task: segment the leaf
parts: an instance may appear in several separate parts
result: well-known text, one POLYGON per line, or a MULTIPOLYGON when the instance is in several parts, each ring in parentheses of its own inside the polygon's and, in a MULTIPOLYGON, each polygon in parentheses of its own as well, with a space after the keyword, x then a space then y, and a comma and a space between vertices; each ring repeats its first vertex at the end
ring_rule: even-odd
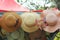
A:
POLYGON ((19 2, 19 0, 16 1, 19 2))

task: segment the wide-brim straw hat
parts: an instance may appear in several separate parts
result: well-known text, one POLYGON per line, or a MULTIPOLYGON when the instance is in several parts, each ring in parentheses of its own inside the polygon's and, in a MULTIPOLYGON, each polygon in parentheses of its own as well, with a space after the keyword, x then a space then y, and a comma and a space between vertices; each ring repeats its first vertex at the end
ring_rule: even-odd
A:
POLYGON ((22 22, 22 20, 20 16, 15 12, 4 12, 3 16, 2 17, 1 23, 1 27, 8 32, 12 32, 18 29, 20 26, 22 22))
POLYGON ((56 15, 60 13, 57 11, 58 12, 54 12, 57 10, 53 10, 49 9, 47 10, 46 10, 41 14, 45 15, 41 18, 46 18, 43 20, 47 23, 43 24, 46 26, 42 29, 47 32, 52 33, 54 32, 60 28, 60 23, 59 19, 60 21, 60 16, 58 16, 56 15), (48 25, 45 25, 46 24, 48 25))
POLYGON ((29 33, 37 31, 39 28, 36 24, 36 20, 40 20, 41 19, 39 14, 32 12, 29 12, 25 13, 21 15, 22 19, 22 25, 21 26, 24 31, 29 33))

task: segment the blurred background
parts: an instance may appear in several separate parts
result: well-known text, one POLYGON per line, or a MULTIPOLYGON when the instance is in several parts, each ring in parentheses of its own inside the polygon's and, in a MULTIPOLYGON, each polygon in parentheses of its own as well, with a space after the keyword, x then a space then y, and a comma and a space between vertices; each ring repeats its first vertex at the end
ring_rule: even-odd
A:
POLYGON ((57 0, 16 0, 17 3, 18 1, 18 3, 23 5, 25 7, 29 8, 31 10, 36 10, 41 9, 45 9, 49 7, 57 7, 56 2, 60 0, 55 1, 57 0))

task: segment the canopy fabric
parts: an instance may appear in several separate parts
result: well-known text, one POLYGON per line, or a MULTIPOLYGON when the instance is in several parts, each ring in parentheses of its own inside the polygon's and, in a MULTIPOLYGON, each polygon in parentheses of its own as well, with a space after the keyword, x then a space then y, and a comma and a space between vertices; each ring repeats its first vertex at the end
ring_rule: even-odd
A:
POLYGON ((19 4, 14 1, 16 0, 0 0, 0 11, 22 11, 25 12, 30 10, 26 8, 19 4))

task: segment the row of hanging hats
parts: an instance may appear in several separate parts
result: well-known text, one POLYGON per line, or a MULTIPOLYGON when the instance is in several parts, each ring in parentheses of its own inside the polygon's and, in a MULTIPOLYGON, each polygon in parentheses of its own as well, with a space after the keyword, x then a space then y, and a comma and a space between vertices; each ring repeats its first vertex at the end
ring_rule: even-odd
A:
MULTIPOLYGON (((60 15, 59 15, 60 14, 60 11, 57 10, 48 9, 42 12, 42 14, 40 15, 34 12, 25 12, 25 13, 23 13, 23 14, 19 15, 15 12, 10 11, 10 12, 4 12, 4 14, 2 15, 1 20, 0 22, 1 24, 0 25, 1 25, 1 28, 8 32, 8 34, 6 32, 8 40, 13 39, 14 40, 15 38, 19 40, 19 39, 21 36, 18 37, 18 36, 15 36, 19 34, 20 35, 20 33, 21 33, 22 36, 22 32, 21 31, 20 28, 24 29, 22 31, 24 30, 25 32, 31 33, 37 31, 39 28, 42 28, 44 31, 51 33, 55 32, 56 30, 60 29, 60 20, 59 19, 60 18, 60 15), (41 24, 41 21, 43 21, 43 24, 41 24), (38 26, 38 24, 40 25, 38 26), (47 10, 49 10, 47 11, 47 10), (57 11, 55 12, 55 11, 57 11), (37 22, 37 21, 39 21, 37 22), (39 23, 37 24, 37 23, 39 23), (43 25, 41 26, 41 25, 43 25), (19 31, 20 30, 20 32, 19 31), (13 37, 11 38, 11 37, 13 37), (48 13, 47 13, 48 12, 48 13), (46 14, 45 13, 46 13, 46 14), (17 33, 17 34, 16 34, 17 33), (10 38, 10 39, 9 38, 10 38)), ((24 33, 23 33, 24 36, 24 33)), ((24 37, 22 38, 23 39, 24 37)))
MULTIPOLYGON (((2 31, 3 35, 5 32, 8 32, 8 33, 6 33, 7 35, 6 35, 8 39, 8 40, 15 40, 16 39, 16 40, 24 40, 24 31, 26 32, 31 33, 31 32, 34 32, 37 31, 40 28, 40 29, 43 29, 44 31, 51 33, 55 32, 56 30, 60 29, 60 11, 57 9, 57 10, 54 10, 54 9, 48 9, 43 11, 40 15, 34 12, 40 12, 40 10, 37 11, 29 12, 30 10, 20 5, 20 4, 18 4, 14 0, 0 0, 0 2, 1 4, 0 4, 0 11, 5 13, 3 14, 0 20, 0 23, 2 30, 4 30, 4 31, 2 31), (20 12, 26 12, 20 15, 17 14, 16 11, 20 11, 20 12), (20 28, 22 28, 22 30, 20 28), (12 11, 14 11, 12 12, 12 11), (4 32, 4 31, 6 31, 4 32), (5 12, 4 11, 5 11, 5 12), (24 30, 24 31, 23 30, 24 30), (23 36, 22 36, 23 35, 23 36)), ((42 11, 42 10, 41 10, 42 11)))
POLYGON ((57 25, 60 26, 58 23, 59 23, 59 20, 58 20, 59 19, 59 14, 60 14, 59 10, 57 9, 56 11, 55 9, 47 9, 47 10, 45 10, 41 14, 44 14, 42 15, 43 17, 40 17, 41 16, 35 13, 34 12, 41 12, 42 10, 40 11, 39 9, 38 11, 34 11, 32 13, 31 12, 29 13, 30 10, 22 6, 19 4, 16 3, 14 0, 0 0, 1 4, 0 4, 0 9, 1 11, 10 11, 10 12, 5 12, 5 14, 2 16, 1 26, 2 26, 2 28, 4 28, 7 31, 11 32, 13 30, 13 31, 19 28, 20 24, 23 24, 21 25, 23 30, 25 30, 30 32, 32 32, 38 29, 38 27, 35 28, 36 24, 35 22, 36 20, 39 20, 43 18, 44 21, 46 21, 46 23, 50 26, 46 26, 45 28, 43 28, 44 30, 48 32, 53 32, 60 28, 60 27, 57 27, 57 25), (21 12, 22 11, 22 12, 28 12, 21 15, 22 17, 19 16, 19 15, 16 14, 15 12, 11 12, 11 11, 20 11, 21 12), (55 27, 53 27, 51 28, 52 25, 54 25, 55 27), (16 26, 16 27, 12 27, 12 25, 16 26), (28 30, 28 27, 30 27, 28 30), (24 28, 26 27, 27 29, 24 28), (7 28, 7 26, 9 27, 7 28), (34 26, 34 27, 31 26, 34 26), (33 30, 33 31, 30 31, 33 30), (30 18, 32 18, 30 19, 30 18), (50 19, 50 18, 52 18, 50 19), (8 24, 8 23, 10 23, 8 24), (34 28, 32 29, 32 28, 34 28), (53 29, 54 28, 54 30, 53 29), (57 15, 58 15, 58 16, 57 15), (56 25, 57 24, 57 25, 56 25), (27 26, 27 27, 26 27, 27 26), (12 28, 11 27, 12 27, 12 28), (11 28, 11 29, 10 28, 11 28), (31 29, 30 28, 31 28, 31 29), (51 28, 51 29, 50 28, 51 28), (51 31, 50 31, 51 30, 51 31))
MULTIPOLYGON (((29 26, 30 23, 30 27, 32 24, 33 26, 37 26, 35 25, 35 19, 37 19, 38 18, 39 19, 39 15, 35 13, 28 13, 28 14, 27 13, 24 13, 21 18, 19 15, 17 15, 17 13, 13 12, 12 11, 29 12, 30 10, 20 5, 21 5, 16 3, 15 0, 0 0, 1 4, 0 4, 0 11, 4 12, 5 11, 4 15, 2 16, 1 25, 2 28, 5 29, 7 32, 11 32, 19 28, 20 25, 21 25, 21 22, 23 25, 22 26, 24 26, 24 25, 26 26, 25 24, 27 24, 29 26), (28 18, 30 18, 30 16, 32 21, 31 21, 28 18), (23 17, 25 17, 25 15, 27 15, 25 19, 23 17), (31 22, 28 24, 28 22, 31 22), (22 21, 24 21, 23 23, 22 21), (24 19, 24 20, 21 19, 24 19), (11 11, 9 12, 9 11, 11 11)), ((33 29, 32 30, 34 31, 38 29, 38 27, 36 27, 36 28, 32 27, 33 29)), ((29 31, 29 29, 28 30, 29 31)), ((23 27, 24 28, 24 27, 23 27)), ((30 30, 31 30, 31 29, 30 30)), ((31 31, 32 32, 32 31, 31 31)))
POLYGON ((37 27, 37 25, 36 26, 35 19, 40 19, 40 15, 36 14, 36 13, 29 13, 30 10, 22 6, 22 5, 16 3, 15 0, 0 0, 0 2, 1 4, 0 4, 0 12, 3 12, 4 14, 2 15, 2 17, 0 18, 0 24, 2 29, 1 30, 2 35, 0 35, 0 36, 2 36, 3 40, 6 36, 8 40, 25 40, 25 38, 24 38, 24 31, 26 31, 27 32, 30 33, 30 32, 34 32, 39 29, 39 27, 37 27), (20 12, 28 12, 28 13, 24 13, 25 14, 19 15, 16 13, 18 11, 18 12, 20 11, 20 12), (12 12, 12 11, 14 11, 12 12), (21 29, 21 28, 23 28, 21 29), (24 30, 24 31, 23 30, 24 30))
POLYGON ((14 40, 17 39, 17 40, 22 40, 24 38, 24 31, 29 33, 37 31, 40 28, 37 26, 35 21, 36 21, 36 18, 37 20, 40 20, 40 15, 39 14, 33 12, 33 13, 29 12, 28 13, 27 12, 23 14, 19 15, 16 12, 12 12, 10 11, 10 12, 4 12, 4 14, 2 16, 0 21, 0 25, 2 29, 1 29, 1 31, 3 35, 6 35, 6 36, 8 40, 14 40), (23 28, 21 29, 21 28, 23 28), (23 30, 25 30, 23 31, 23 30), (23 35, 23 36, 22 35, 23 35))
POLYGON ((2 28, 6 30, 8 32, 12 32, 19 28, 21 26, 24 31, 29 32, 33 32, 39 29, 39 28, 36 24, 36 20, 40 20, 40 15, 36 13, 33 13, 29 12, 19 15, 15 13, 17 12, 4 12, 4 14, 2 15, 0 23, 2 24, 0 24, 2 28))
POLYGON ((20 15, 16 14, 16 12, 4 12, 4 14, 2 15, 1 19, 2 18, 0 22, 1 24, 0 24, 2 29, 1 31, 2 31, 2 34, 5 34, 7 37, 8 40, 15 40, 16 39, 16 40, 20 40, 24 38, 24 31, 28 33, 31 33, 37 31, 39 28, 36 23, 37 23, 36 20, 41 20, 40 15, 34 12, 26 12, 26 13, 20 15), (22 30, 21 30, 22 27, 22 30), (25 30, 23 31, 23 30, 25 30), (3 30, 3 31, 2 30, 3 30), (5 32, 4 32, 5 31, 5 32), (22 36, 23 35, 23 36, 22 36))

